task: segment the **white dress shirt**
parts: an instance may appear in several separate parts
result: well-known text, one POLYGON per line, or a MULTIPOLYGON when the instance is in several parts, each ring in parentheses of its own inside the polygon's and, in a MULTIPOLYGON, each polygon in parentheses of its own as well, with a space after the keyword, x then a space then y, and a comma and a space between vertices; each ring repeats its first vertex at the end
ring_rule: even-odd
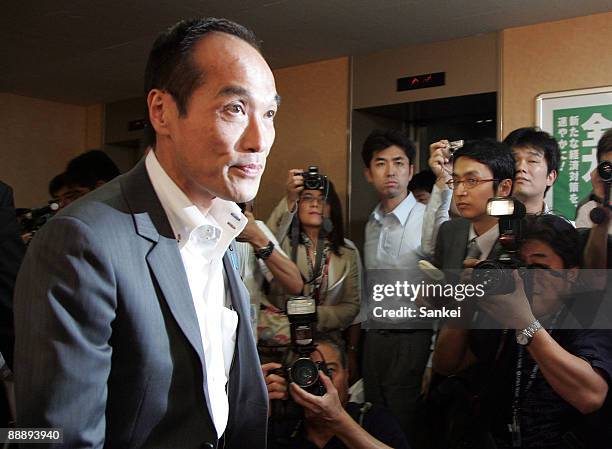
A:
MULTIPOLYGON (((577 228, 592 228, 593 224, 590 218, 590 212, 594 209, 599 205, 596 201, 590 200, 581 206, 578 210, 575 224, 577 228)), ((608 230, 608 234, 612 236, 612 222, 610 222, 608 230)))
POLYGON ((216 198, 208 213, 204 215, 166 173, 157 160, 154 151, 150 151, 146 158, 146 168, 154 189, 167 216, 179 246, 180 253, 187 277, 198 321, 204 353, 206 369, 206 377, 207 405, 218 436, 222 436, 227 426, 229 407, 226 386, 234 353, 238 320, 237 313, 232 309, 224 274, 222 259, 231 242, 246 226, 247 220, 235 203, 216 198))
POLYGON ((425 205, 416 201, 412 193, 409 193, 407 197, 392 211, 386 214, 382 210, 381 203, 376 207, 370 216, 365 229, 364 257, 366 269, 384 268, 391 269, 398 268, 403 269, 407 268, 416 269, 418 261, 423 258, 420 250, 422 226, 425 205))
POLYGON ((473 224, 470 223, 468 241, 469 242, 474 238, 479 247, 480 253, 479 260, 481 261, 488 258, 499 236, 499 227, 497 224, 493 226, 488 230, 481 235, 477 235, 474 229, 473 224))

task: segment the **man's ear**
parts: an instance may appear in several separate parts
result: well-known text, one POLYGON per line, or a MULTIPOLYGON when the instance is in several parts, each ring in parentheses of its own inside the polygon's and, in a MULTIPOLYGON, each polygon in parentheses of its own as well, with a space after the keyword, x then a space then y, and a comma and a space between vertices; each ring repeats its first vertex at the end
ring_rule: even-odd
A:
POLYGON ((408 181, 409 183, 412 178, 414 173, 414 164, 409 164, 409 177, 408 181))
POLYGON ((168 120, 172 112, 172 108, 175 108, 174 100, 170 94, 160 89, 152 89, 147 96, 147 102, 149 119, 157 135, 169 135, 168 120))
POLYGON ((501 181, 500 181, 497 188, 496 195, 497 196, 508 196, 511 194, 512 188, 512 180, 510 179, 505 179, 501 181))
POLYGON ((368 182, 368 183, 372 184, 373 182, 371 172, 369 167, 365 167, 364 170, 364 176, 368 182))
POLYGON ((569 282, 573 284, 577 281, 579 272, 579 268, 574 267, 566 270, 566 277, 569 282))
POLYGON ((547 176, 546 182, 546 186, 552 186, 556 180, 558 176, 558 174, 556 170, 551 170, 551 171, 547 176))

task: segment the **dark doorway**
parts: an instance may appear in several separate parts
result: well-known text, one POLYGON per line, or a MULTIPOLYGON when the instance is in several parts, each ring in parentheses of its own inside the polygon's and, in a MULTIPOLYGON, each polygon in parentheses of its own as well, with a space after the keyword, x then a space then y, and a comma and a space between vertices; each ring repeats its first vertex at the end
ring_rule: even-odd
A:
POLYGON ((429 144, 442 139, 454 140, 465 139, 496 138, 497 108, 497 94, 494 92, 479 94, 357 109, 352 111, 351 152, 351 166, 349 208, 350 238, 362 249, 364 227, 371 212, 377 203, 376 194, 363 176, 364 166, 361 157, 361 149, 367 135, 375 128, 387 128, 392 127, 402 129, 412 138, 417 147, 415 173, 428 168, 429 144))

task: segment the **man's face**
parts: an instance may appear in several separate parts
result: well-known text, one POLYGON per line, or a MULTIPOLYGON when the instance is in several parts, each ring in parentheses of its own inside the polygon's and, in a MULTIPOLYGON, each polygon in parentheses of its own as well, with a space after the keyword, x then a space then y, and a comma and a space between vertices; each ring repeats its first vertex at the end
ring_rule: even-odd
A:
POLYGON ((429 201, 431 194, 426 190, 413 190, 412 192, 416 200, 421 203, 426 205, 429 201))
POLYGON ((538 264, 550 268, 549 270, 543 268, 532 271, 533 280, 532 309, 535 316, 538 317, 552 313, 557 310, 562 300, 571 289, 571 286, 577 274, 577 269, 573 269, 565 270, 563 259, 553 251, 552 247, 546 243, 538 240, 527 240, 521 246, 520 250, 521 258, 527 265, 538 264))
POLYGON ((379 197, 383 198, 390 199, 407 195, 407 186, 413 175, 413 167, 405 153, 400 147, 394 145, 374 154, 369 167, 365 169, 365 175, 368 182, 372 184, 378 193, 379 197))
POLYGON ((196 205, 207 204, 215 197, 238 202, 247 202, 255 197, 270 149, 275 137, 274 118, 278 105, 278 98, 272 73, 262 56, 250 45, 238 38, 222 33, 213 33, 203 38, 194 48, 192 56, 194 64, 204 73, 204 83, 191 94, 185 116, 180 117, 174 98, 165 91, 152 90, 148 97, 150 114, 157 133, 156 154, 161 164, 171 177, 196 205))
POLYGON ((341 363, 340 356, 335 348, 325 343, 317 345, 317 349, 321 352, 314 351, 311 355, 311 359, 315 362, 325 360, 327 368, 330 372, 332 382, 337 390, 341 404, 345 405, 348 400, 348 371, 341 363))
MULTIPOLYGON (((455 204, 461 216, 470 220, 478 218, 486 214, 486 208, 487 200, 495 195, 492 181, 480 182, 472 188, 466 188, 466 182, 462 182, 454 188, 453 193, 455 204)), ((456 159, 453 166, 453 179, 456 181, 464 181, 475 180, 480 181, 493 179, 493 174, 489 167, 473 159, 464 156, 456 159)), ((500 192, 500 194, 508 194, 505 192, 500 192)))
POLYGON ((58 202, 60 209, 67 206, 79 198, 83 196, 91 191, 91 189, 84 187, 74 185, 72 186, 64 186, 54 193, 55 194, 53 199, 58 202))
POLYGON ((517 148, 513 148, 512 151, 515 161, 515 166, 516 172, 514 182, 513 196, 520 200, 525 200, 529 198, 538 197, 543 199, 546 188, 552 185, 556 179, 556 171, 552 171, 548 174, 548 165, 543 151, 532 147, 521 147, 517 148))

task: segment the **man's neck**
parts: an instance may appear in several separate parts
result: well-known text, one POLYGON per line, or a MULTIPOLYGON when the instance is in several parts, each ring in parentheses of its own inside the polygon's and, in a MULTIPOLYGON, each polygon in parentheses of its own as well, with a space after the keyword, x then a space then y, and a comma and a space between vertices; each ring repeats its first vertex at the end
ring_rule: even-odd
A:
POLYGON ((543 196, 536 196, 538 197, 524 198, 518 197, 516 198, 524 204, 526 209, 526 214, 541 214, 544 209, 544 201, 543 196))
POLYGON ((397 196, 392 198, 387 198, 389 197, 382 198, 380 203, 381 205, 382 211, 386 214, 394 210, 408 195, 407 192, 406 194, 397 196))
POLYGON ((212 206, 215 199, 215 196, 193 184, 183 177, 173 158, 169 157, 170 151, 165 151, 158 146, 155 150, 155 155, 160 165, 166 173, 178 187, 201 212, 206 215, 212 206))
POLYGON ((323 448, 335 435, 334 431, 330 429, 330 427, 316 421, 305 420, 305 428, 306 438, 319 448, 323 448))
POLYGON ((488 215, 484 215, 476 219, 472 220, 472 224, 475 232, 478 236, 482 235, 498 224, 498 219, 494 217, 488 215))

